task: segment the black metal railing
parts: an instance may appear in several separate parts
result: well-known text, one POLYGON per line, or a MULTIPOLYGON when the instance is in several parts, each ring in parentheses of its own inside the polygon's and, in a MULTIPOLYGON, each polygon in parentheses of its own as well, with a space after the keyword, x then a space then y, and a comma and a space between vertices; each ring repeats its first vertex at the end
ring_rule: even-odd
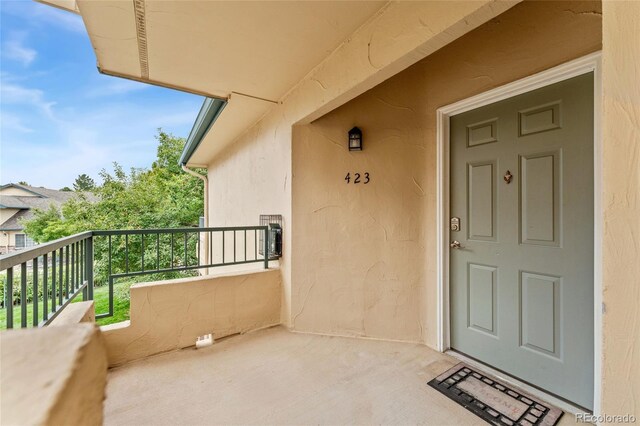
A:
POLYGON ((48 325, 67 305, 82 292, 82 300, 93 300, 95 283, 108 286, 108 312, 96 312, 96 318, 112 317, 114 312, 113 293, 115 281, 122 278, 156 274, 166 275, 171 273, 226 266, 256 263, 262 263, 266 270, 269 266, 269 260, 274 258, 269 242, 269 226, 249 226, 244 227, 190 228, 92 231, 78 234, 0 257, 0 274, 4 274, 2 308, 0 312, 4 311, 6 328, 13 328, 16 323, 23 327, 48 325), (19 312, 20 321, 16 321, 14 313, 19 312))
POLYGON ((93 259, 92 232, 85 232, 0 257, 0 272, 5 275, 3 282, 3 306, 6 328, 14 328, 14 322, 18 322, 22 327, 47 325, 81 292, 84 300, 93 299, 93 287, 87 284, 93 281, 93 265, 89 259, 93 259), (17 310, 19 314, 19 322, 13 316, 17 310))

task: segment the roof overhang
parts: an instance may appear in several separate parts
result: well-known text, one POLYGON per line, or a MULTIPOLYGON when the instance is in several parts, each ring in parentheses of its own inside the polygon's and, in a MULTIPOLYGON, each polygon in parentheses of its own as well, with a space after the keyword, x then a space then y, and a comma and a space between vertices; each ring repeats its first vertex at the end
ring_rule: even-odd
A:
POLYGON ((241 2, 231 1, 78 0, 77 5, 96 53, 99 68, 103 73, 130 78, 185 90, 215 98, 226 99, 233 93, 248 95, 258 99, 277 101, 297 82, 386 3, 381 1, 366 2, 352 1, 304 1, 298 2, 256 1, 241 2))
POLYGON ((391 1, 283 1, 129 0, 39 0, 53 6, 80 13, 95 51, 99 69, 102 73, 198 94, 217 101, 205 101, 180 162, 196 165, 210 164, 213 158, 279 104, 294 103, 296 119, 316 118, 371 88, 516 4, 519 0, 431 1, 413 2, 391 1), (215 120, 215 132, 209 131, 215 120))
POLYGON ((218 120, 215 131, 224 134, 224 142, 234 139, 280 101, 288 91, 371 17, 385 5, 387 1, 301 1, 297 2, 261 1, 238 2, 234 1, 75 0, 40 0, 45 3, 81 14, 96 55, 98 69, 102 73, 197 94, 218 101, 205 103, 191 133, 182 161, 188 162, 197 147, 200 159, 204 159, 223 145, 204 150, 198 143, 211 127, 209 119, 218 120))
POLYGON ((23 191, 33 194, 38 197, 41 198, 46 198, 45 196, 41 194, 23 186, 23 185, 11 183, 9 183, 0 186, 0 190, 2 190, 8 188, 16 188, 23 191))
POLYGON ((198 114, 192 129, 188 137, 179 161, 180 165, 186 165, 189 161, 194 152, 199 146, 206 135, 227 104, 227 102, 219 99, 206 98, 198 114))

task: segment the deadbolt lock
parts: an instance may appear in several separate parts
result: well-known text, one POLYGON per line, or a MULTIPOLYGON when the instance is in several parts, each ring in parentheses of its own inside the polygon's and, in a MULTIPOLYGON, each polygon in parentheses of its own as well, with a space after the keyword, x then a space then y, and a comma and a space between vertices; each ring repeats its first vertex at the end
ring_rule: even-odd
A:
POLYGON ((450 220, 450 230, 453 231, 460 231, 460 218, 456 217, 452 217, 450 220))

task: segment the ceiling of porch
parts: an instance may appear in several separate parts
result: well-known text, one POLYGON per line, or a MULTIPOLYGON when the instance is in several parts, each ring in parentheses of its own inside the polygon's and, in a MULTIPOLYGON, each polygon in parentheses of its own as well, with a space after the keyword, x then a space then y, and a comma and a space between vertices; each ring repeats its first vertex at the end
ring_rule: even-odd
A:
POLYGON ((315 67, 388 2, 384 1, 311 1, 297 2, 275 1, 198 1, 184 0, 168 1, 146 0, 38 0, 44 3, 81 14, 96 55, 99 72, 229 101, 227 106, 216 122, 214 140, 198 146, 198 160, 207 160, 260 119, 315 67))
POLYGON ((36 0, 81 15, 96 55, 99 72, 193 93, 227 102, 212 131, 193 143, 192 157, 186 158, 187 164, 205 166, 229 144, 259 121, 271 109, 295 91, 299 84, 310 78, 321 86, 320 94, 300 107, 308 108, 296 119, 301 119, 313 112, 327 112, 370 88, 515 4, 521 0, 456 2, 399 2, 377 1, 300 1, 114 0, 36 0), (325 86, 316 76, 324 72, 330 82, 325 86))
POLYGON ((228 98, 232 92, 273 101, 279 101, 287 91, 387 2, 380 1, 365 2, 353 1, 267 2, 256 1, 240 2, 220 1, 78 0, 76 7, 70 0, 44 0, 53 5, 79 9, 96 53, 99 68, 104 73, 134 78, 215 97, 228 98))

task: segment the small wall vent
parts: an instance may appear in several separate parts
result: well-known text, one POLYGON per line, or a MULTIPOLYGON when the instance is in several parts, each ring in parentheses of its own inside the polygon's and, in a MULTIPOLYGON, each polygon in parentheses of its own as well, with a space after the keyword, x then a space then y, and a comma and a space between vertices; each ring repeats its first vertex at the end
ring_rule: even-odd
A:
MULTIPOLYGON (((282 242, 283 222, 282 215, 265 214, 259 216, 259 222, 260 226, 269 226, 269 259, 277 259, 281 257, 282 253, 282 242)), ((261 232, 260 236, 259 253, 264 256, 264 236, 261 232)))

